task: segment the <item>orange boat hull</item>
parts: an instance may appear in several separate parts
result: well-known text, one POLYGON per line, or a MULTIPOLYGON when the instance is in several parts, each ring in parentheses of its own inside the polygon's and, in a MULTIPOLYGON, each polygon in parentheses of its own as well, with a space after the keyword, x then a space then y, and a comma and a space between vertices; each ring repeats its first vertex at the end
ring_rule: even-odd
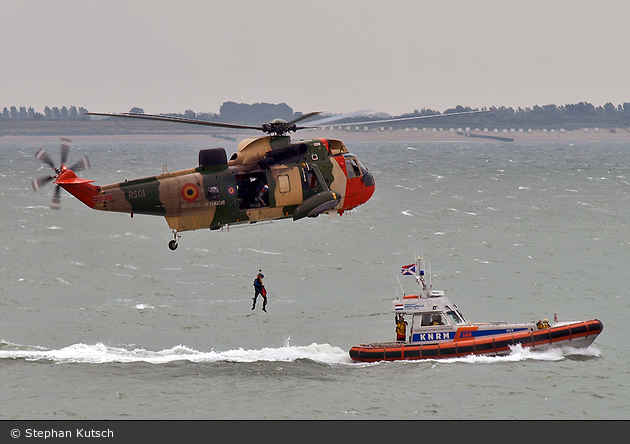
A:
POLYGON ((367 344, 352 347, 349 353, 352 360, 364 362, 406 360, 453 358, 469 355, 489 355, 506 354, 510 352, 510 347, 519 344, 523 347, 540 348, 548 348, 563 342, 570 346, 576 345, 580 348, 590 345, 603 329, 603 324, 597 319, 579 322, 537 330, 503 334, 495 336, 430 344, 394 343, 367 344))

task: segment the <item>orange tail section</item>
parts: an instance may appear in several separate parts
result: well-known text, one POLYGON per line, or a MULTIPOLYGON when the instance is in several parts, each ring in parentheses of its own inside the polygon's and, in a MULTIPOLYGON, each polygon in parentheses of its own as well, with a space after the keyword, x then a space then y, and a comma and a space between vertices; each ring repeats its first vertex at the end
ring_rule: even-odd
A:
POLYGON ((94 197, 100 192, 100 187, 92 185, 93 180, 89 180, 80 178, 71 170, 67 170, 63 173, 62 173, 54 183, 60 186, 78 199, 90 208, 94 208, 96 202, 95 202, 94 197))

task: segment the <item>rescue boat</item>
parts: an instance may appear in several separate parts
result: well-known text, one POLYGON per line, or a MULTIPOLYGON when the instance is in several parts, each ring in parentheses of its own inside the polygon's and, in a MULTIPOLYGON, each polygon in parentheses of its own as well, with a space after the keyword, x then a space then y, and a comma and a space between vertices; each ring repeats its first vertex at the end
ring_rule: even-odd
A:
POLYGON ((588 348, 604 328, 602 322, 596 319, 558 322, 556 315, 552 324, 545 321, 517 323, 499 322, 469 323, 456 304, 446 297, 443 291, 431 290, 431 283, 427 284, 424 277, 424 260, 418 257, 415 264, 403 267, 403 274, 413 274, 420 288, 419 295, 403 295, 403 299, 396 298, 391 304, 397 322, 400 317, 411 316, 410 334, 403 339, 393 342, 372 343, 353 346, 348 353, 352 360, 364 362, 429 359, 454 358, 469 355, 502 355, 511 353, 511 347, 519 345, 537 350, 543 350, 554 347, 568 346, 575 348, 588 348))

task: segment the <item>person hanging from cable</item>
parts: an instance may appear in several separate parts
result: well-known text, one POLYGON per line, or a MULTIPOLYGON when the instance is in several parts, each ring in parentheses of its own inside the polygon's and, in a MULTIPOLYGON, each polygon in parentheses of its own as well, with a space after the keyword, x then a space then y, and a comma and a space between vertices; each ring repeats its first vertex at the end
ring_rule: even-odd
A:
POLYGON ((253 298, 253 303, 252 310, 254 310, 256 305, 258 295, 260 294, 263 299, 263 305, 262 310, 266 313, 267 297, 267 293, 262 280, 264 276, 259 268, 259 272, 253 283, 255 290, 255 294, 253 298))

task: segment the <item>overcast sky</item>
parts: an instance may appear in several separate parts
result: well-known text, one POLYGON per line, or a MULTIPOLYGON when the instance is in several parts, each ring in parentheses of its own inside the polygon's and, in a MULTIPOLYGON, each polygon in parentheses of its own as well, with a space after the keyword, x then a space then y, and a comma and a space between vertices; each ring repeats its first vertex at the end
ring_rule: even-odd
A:
POLYGON ((506 106, 527 108, 536 105, 589 102, 595 105, 630 103, 630 0, 559 1, 463 0, 284 0, 144 0, 1 0, 0 5, 0 107, 25 106, 42 113, 45 106, 78 106, 96 112, 124 112, 139 106, 149 113, 196 111, 216 113, 224 101, 285 103, 300 112, 317 111, 342 113, 368 109, 397 115, 426 107, 440 111, 460 105, 474 107, 506 106))

